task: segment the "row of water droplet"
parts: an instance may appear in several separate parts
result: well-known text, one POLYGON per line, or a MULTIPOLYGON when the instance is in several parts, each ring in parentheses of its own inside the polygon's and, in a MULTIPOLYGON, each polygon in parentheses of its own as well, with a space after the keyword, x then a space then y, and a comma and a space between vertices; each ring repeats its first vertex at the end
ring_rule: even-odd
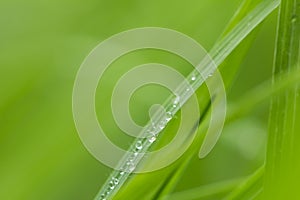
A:
POLYGON ((109 180, 103 187, 104 190, 101 190, 99 194, 96 198, 98 200, 105 200, 110 198, 115 192, 122 182, 124 182, 128 177, 136 168, 139 162, 142 158, 144 154, 149 148, 156 140, 159 134, 173 118, 176 113, 180 108, 189 98, 194 92, 194 91, 206 78, 212 76, 210 75, 204 78, 198 73, 195 69, 188 77, 187 81, 183 82, 175 91, 175 96, 169 98, 164 105, 165 111, 156 113, 152 118, 156 120, 150 122, 143 131, 142 137, 144 134, 145 137, 138 138, 133 144, 124 158, 120 163, 121 163, 120 171, 114 171, 109 180))

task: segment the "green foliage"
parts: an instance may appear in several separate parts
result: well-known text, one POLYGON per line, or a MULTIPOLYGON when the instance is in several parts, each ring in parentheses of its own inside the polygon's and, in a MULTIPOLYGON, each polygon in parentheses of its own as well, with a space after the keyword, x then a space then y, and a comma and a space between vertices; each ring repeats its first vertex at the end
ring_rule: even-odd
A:
MULTIPOLYGON (((77 135, 72 116, 71 103, 72 89, 77 70, 87 53, 101 41, 116 33, 136 27, 155 26, 174 29, 193 37, 207 49, 217 64, 224 80, 228 99, 228 111, 223 134, 213 151, 204 159, 200 160, 197 156, 208 126, 210 115, 210 101, 206 86, 202 85, 196 92, 202 114, 194 143, 182 157, 166 168, 146 174, 131 174, 119 189, 113 199, 156 199, 176 200, 257 199, 296 199, 299 195, 298 186, 300 163, 297 155, 300 153, 299 144, 299 76, 299 0, 283 0, 281 8, 273 78, 270 77, 273 58, 275 31, 277 13, 273 12, 279 4, 279 0, 232 0, 228 1, 212 0, 199 1, 159 0, 124 1, 118 0, 94 0, 80 1, 62 0, 44 1, 0 0, 0 149, 0 199, 19 200, 60 200, 93 199, 100 188, 114 171, 95 160, 85 149, 77 135), (269 110, 268 100, 272 97, 268 143, 266 127, 269 110), (264 157, 266 144, 268 146, 266 166, 264 157)), ((121 131, 115 124, 109 109, 111 91, 119 77, 135 65, 152 62, 167 64, 187 76, 192 68, 184 61, 162 52, 143 51, 127 55, 114 63, 100 82, 96 97, 97 102, 96 106, 99 120, 108 131, 108 138, 125 149, 129 147, 132 139, 121 131)), ((162 102, 170 93, 150 87, 137 92, 130 103, 130 111, 135 121, 142 125, 149 120, 147 113, 150 104, 162 102), (143 91, 153 93, 147 95, 143 91)), ((158 149, 168 143, 172 138, 180 120, 180 112, 177 118, 173 119, 151 150, 158 149)), ((153 162, 159 162, 162 158, 158 156, 153 162)), ((187 136, 193 130, 187 130, 187 136)))
MULTIPOLYGON (((265 192, 266 190, 265 198, 274 200, 279 199, 294 199, 300 196, 298 184, 300 176, 300 165, 299 156, 300 150, 298 142, 300 138, 299 135, 300 128, 299 124, 300 118, 300 100, 299 96, 300 92, 299 83, 297 81, 294 85, 280 94, 273 96, 272 101, 270 115, 269 135, 266 165, 265 192)), ((294 74, 296 69, 299 69, 300 65, 300 22, 299 18, 300 14, 300 1, 296 0, 290 1, 282 0, 280 8, 279 27, 278 26, 276 53, 273 75, 274 77, 279 76, 279 78, 274 80, 274 84, 281 81, 283 73, 294 74)))
MULTIPOLYGON (((226 62, 221 66, 221 70, 225 71, 223 78, 228 85, 232 80, 238 69, 238 64, 244 54, 247 50, 253 37, 246 38, 251 31, 261 22, 277 7, 278 2, 274 1, 250 2, 245 1, 239 11, 232 20, 224 36, 215 46, 211 51, 212 58, 219 66, 231 52, 243 41, 244 41, 237 50, 240 54, 234 54, 226 60, 226 62), (230 73, 226 73, 226 69, 230 67, 230 73)), ((141 195, 146 199, 159 199, 169 193, 174 187, 179 180, 183 172, 191 157, 191 155, 196 154, 199 147, 203 140, 203 134, 205 131, 209 121, 207 115, 204 121, 202 121, 196 137, 196 140, 189 150, 184 156, 171 166, 154 173, 149 174, 133 175, 131 178, 116 196, 115 199, 139 199, 141 195), (136 190, 136 188, 146 183, 147 183, 147 187, 136 190)), ((197 95, 202 97, 200 98, 207 102, 202 109, 207 109, 204 107, 209 107, 209 95, 204 96, 203 88, 201 88, 197 91, 197 95)), ((167 132, 173 132, 176 131, 169 128, 167 132)), ((187 130, 187 134, 193 130, 187 130)), ((120 184, 124 184, 122 181, 120 184)))

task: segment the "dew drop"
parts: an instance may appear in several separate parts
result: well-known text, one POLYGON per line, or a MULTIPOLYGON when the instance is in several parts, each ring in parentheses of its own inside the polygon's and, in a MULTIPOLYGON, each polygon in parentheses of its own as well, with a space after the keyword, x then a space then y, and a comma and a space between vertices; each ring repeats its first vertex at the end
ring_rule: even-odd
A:
POLYGON ((180 100, 180 97, 178 96, 176 96, 175 100, 174 98, 174 103, 178 104, 180 100))
POLYGON ((134 159, 131 155, 128 159, 129 162, 132 162, 134 159))
POLYGON ((195 81, 196 80, 196 76, 194 74, 191 78, 192 81, 195 81))
POLYGON ((115 185, 113 181, 110 181, 109 183, 109 187, 112 191, 115 187, 115 185))
POLYGON ((137 155, 136 151, 135 153, 129 156, 128 161, 132 162, 136 157, 137 155))
POLYGON ((158 127, 161 131, 162 130, 164 129, 166 124, 165 125, 165 121, 161 121, 162 122, 159 122, 158 127))
POLYGON ((113 183, 116 185, 120 184, 119 183, 119 180, 116 178, 112 178, 113 183))
POLYGON ((138 150, 142 149, 142 141, 138 140, 140 141, 137 141, 136 145, 135 146, 137 150, 138 148, 138 150))
POLYGON ((105 200, 105 195, 104 194, 100 194, 102 195, 100 196, 102 200, 105 200))
POLYGON ((129 174, 130 173, 135 169, 135 165, 131 162, 127 162, 128 170, 129 174))
POLYGON ((151 129, 147 131, 147 135, 155 135, 157 133, 153 130, 155 129, 151 129))
POLYGON ((169 110, 167 113, 166 111, 166 118, 165 118, 168 123, 171 119, 172 119, 173 115, 169 110))
POLYGON ((152 136, 149 136, 148 139, 149 142, 152 143, 156 140, 156 138, 153 134, 152 136))
POLYGON ((178 96, 176 96, 173 102, 173 106, 175 109, 178 105, 180 100, 180 97, 178 96))
POLYGON ((129 169, 130 173, 131 172, 135 169, 135 166, 133 164, 129 169))
POLYGON ((157 132, 157 128, 155 124, 153 122, 149 130, 148 131, 150 134, 155 135, 157 132))
POLYGON ((119 182, 119 178, 120 180, 124 174, 124 172, 123 171, 119 171, 119 173, 115 176, 115 180, 116 178, 119 182))

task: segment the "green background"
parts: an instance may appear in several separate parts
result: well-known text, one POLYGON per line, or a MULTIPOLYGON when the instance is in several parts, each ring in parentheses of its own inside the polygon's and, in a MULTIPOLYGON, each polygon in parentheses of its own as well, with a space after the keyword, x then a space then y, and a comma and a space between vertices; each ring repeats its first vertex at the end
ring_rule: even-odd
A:
MULTIPOLYGON (((72 90, 77 71, 87 54, 100 42, 112 35, 133 28, 151 26, 170 28, 181 32, 195 39, 209 51, 239 6, 240 0, 188 0, 184 1, 174 0, 161 1, 157 0, 95 1, 81 1, 61 0, 43 1, 0 0, 0 199, 19 200, 41 200, 92 199, 108 176, 111 170, 93 158, 83 146, 76 131, 72 115, 72 90)), ((212 153, 205 160, 194 159, 175 190, 179 191, 220 180, 248 175, 263 163, 267 126, 268 102, 254 110, 247 118, 240 119, 225 127, 223 135, 212 153)), ((248 53, 240 67, 240 71, 228 95, 229 102, 233 102, 250 89, 271 76, 275 37, 276 13, 273 13, 262 25, 248 53)), ((137 93, 137 100, 131 104, 133 116, 137 122, 144 123, 147 119, 143 102, 149 104, 153 101, 162 100, 161 96, 151 99, 154 95, 143 97, 137 93)), ((151 59, 144 54, 133 56, 125 61, 128 66, 137 60, 146 63, 151 59)), ((169 56, 155 56, 158 61, 181 66, 180 61, 175 62, 169 56)), ((107 86, 117 79, 107 74, 107 86)), ((115 127, 109 133, 124 137, 115 127)), ((115 139, 120 146, 129 144, 115 139)), ((111 121, 107 120, 107 130, 112 126, 111 121)), ((182 72, 187 73, 186 68, 182 65, 182 72)), ((101 101, 97 111, 101 113, 101 101)))

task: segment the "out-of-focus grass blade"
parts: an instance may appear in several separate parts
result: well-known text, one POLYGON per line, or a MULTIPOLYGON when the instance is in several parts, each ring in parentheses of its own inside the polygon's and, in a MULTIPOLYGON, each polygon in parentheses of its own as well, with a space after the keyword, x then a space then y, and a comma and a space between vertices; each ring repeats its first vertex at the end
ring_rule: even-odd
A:
MULTIPOLYGON (((139 199, 142 195, 144 199, 160 198, 169 192, 175 185, 174 183, 179 179, 180 175, 189 159, 190 156, 195 153, 196 150, 203 139, 203 134, 201 134, 195 143, 185 155, 170 166, 162 170, 150 173, 149 174, 135 175, 122 187, 115 197, 115 199, 139 199)), ((240 9, 243 13, 235 16, 243 20, 233 20, 231 26, 232 28, 224 38, 213 49, 211 54, 216 61, 217 64, 221 64, 240 43, 248 36, 250 32, 272 12, 278 5, 278 1, 274 1, 266 0, 259 3, 255 1, 255 6, 252 4, 243 4, 249 8, 249 5, 255 7, 251 12, 247 9, 240 9)), ((204 98, 206 102, 209 102, 209 96, 204 97, 202 93, 202 98, 204 98)), ((200 127, 199 133, 203 132, 205 125, 201 125, 203 128, 200 127)), ((209 121, 206 120, 201 122, 205 124, 209 121)), ((203 103, 204 108, 208 106, 207 104, 203 103)), ((228 78, 224 76, 225 82, 228 78)), ((246 51, 249 48, 244 47, 246 51)), ((168 129, 167 131, 172 131, 172 129, 168 129)), ((232 74, 229 79, 233 78, 232 74)), ((233 67, 232 65, 227 67, 233 67)), ((229 84, 232 81, 228 81, 229 84)))
MULTIPOLYGON (((180 192, 179 192, 166 196, 167 199, 199 199, 212 196, 212 199, 214 199, 214 195, 224 192, 228 192, 234 189, 229 195, 224 198, 224 199, 251 199, 262 193, 262 183, 264 171, 264 166, 258 169, 258 170, 248 177, 229 181, 219 182, 180 192)), ((282 94, 286 90, 294 86, 294 84, 300 81, 300 70, 296 70, 291 73, 287 73, 279 77, 275 78, 279 80, 274 82, 276 83, 271 88, 271 80, 266 81, 260 85, 248 92, 236 102, 233 103, 234 107, 229 107, 229 112, 227 116, 227 124, 238 117, 239 118, 248 113, 252 110, 260 103, 270 98, 275 94, 282 94)))
POLYGON ((214 197, 223 193, 226 193, 230 191, 239 185, 243 180, 243 178, 239 178, 241 179, 236 179, 223 181, 210 184, 201 186, 199 187, 184 191, 175 193, 167 196, 165 200, 183 200, 198 199, 210 197, 212 199, 217 197, 214 197))
POLYGON ((241 184, 232 192, 222 200, 239 200, 243 199, 247 200, 254 199, 261 193, 263 189, 262 184, 263 186, 263 178, 264 170, 264 166, 262 166, 252 175, 248 178, 241 184))
MULTIPOLYGON (((271 87, 272 80, 268 80, 248 92, 237 101, 231 104, 233 105, 229 107, 226 122, 229 123, 236 119, 236 118, 240 118, 247 114, 254 109, 260 103, 269 99, 274 95, 280 95, 291 88, 300 81, 300 69, 296 69, 290 73, 283 74, 279 77, 275 77, 274 85, 271 87)), ((243 199, 256 199, 255 197, 262 194, 263 188, 263 183, 264 165, 251 175, 242 181, 226 181, 221 183, 217 183, 181 192, 169 196, 170 199, 200 199, 207 196, 214 195, 225 190, 229 191, 234 188, 232 186, 237 186, 229 195, 224 198, 224 200, 229 200, 234 199, 238 200, 243 199)))
MULTIPOLYGON (((223 73, 223 78, 227 87, 232 81, 239 68, 239 64, 247 51, 251 41, 252 43, 254 34, 247 38, 246 37, 251 33, 258 24, 267 16, 279 5, 279 1, 262 1, 257 0, 253 1, 245 1, 233 19, 229 26, 225 32, 225 36, 218 42, 216 44, 210 53, 217 66, 221 65, 228 56, 230 54, 240 45, 241 41, 246 40, 240 50, 230 59, 226 59, 228 63, 226 67, 219 67, 223 73), (234 27, 233 24, 238 24, 234 27), (248 12, 251 11, 251 13, 248 12)), ((211 140, 210 138, 216 137, 213 135, 207 135, 204 140, 199 153, 199 157, 203 158, 211 151, 214 145, 207 142, 211 140)))
MULTIPOLYGON (((300 148, 299 144, 300 138, 299 131, 300 133, 300 81, 291 88, 287 90, 281 95, 275 95, 272 99, 270 113, 268 144, 266 164, 265 187, 265 194, 264 199, 270 199, 274 200, 285 199, 297 199, 300 195, 299 185, 300 173, 300 163, 299 158, 300 148)), ((280 78, 283 73, 293 73, 295 68, 300 68, 300 0, 282 0, 281 2, 277 36, 277 42, 273 77, 279 76, 280 78)), ((279 80, 274 78, 273 84, 276 84, 279 80)))
POLYGON ((265 81, 256 87, 252 89, 246 93, 240 98, 236 101, 230 103, 229 105, 226 122, 228 123, 238 118, 242 117, 254 109, 258 104, 270 99, 274 95, 280 95, 291 88, 300 81, 300 69, 296 69, 289 72, 286 72, 280 76, 276 76, 272 79, 265 81))

